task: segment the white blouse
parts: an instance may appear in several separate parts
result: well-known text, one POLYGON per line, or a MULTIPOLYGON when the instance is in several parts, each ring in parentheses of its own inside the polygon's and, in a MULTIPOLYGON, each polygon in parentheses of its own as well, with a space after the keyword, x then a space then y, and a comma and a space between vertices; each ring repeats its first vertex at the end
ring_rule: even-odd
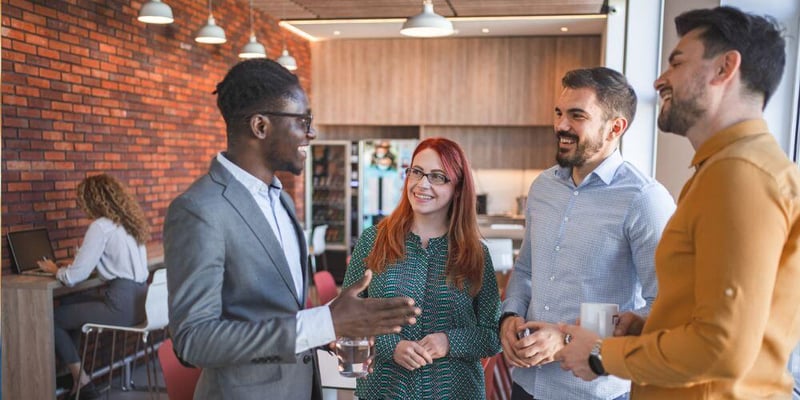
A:
POLYGON ((71 265, 59 269, 56 275, 57 279, 67 286, 72 286, 87 279, 96 268, 102 280, 112 280, 120 277, 142 283, 146 281, 148 273, 146 247, 137 243, 135 239, 120 225, 116 224, 108 218, 101 217, 91 223, 84 237, 83 242, 71 265))

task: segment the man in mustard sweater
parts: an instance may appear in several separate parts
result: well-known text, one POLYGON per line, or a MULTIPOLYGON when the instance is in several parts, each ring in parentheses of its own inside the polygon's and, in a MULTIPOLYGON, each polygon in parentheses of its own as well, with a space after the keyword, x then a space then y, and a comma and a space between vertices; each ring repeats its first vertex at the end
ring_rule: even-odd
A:
POLYGON ((784 39, 771 19, 750 15, 729 7, 689 11, 674 20, 681 39, 669 57, 669 68, 654 82, 662 100, 658 124, 661 130, 688 137, 696 152, 692 162, 695 173, 682 189, 675 214, 667 225, 655 254, 659 292, 647 321, 632 314, 623 314, 614 337, 601 340, 591 332, 572 325, 561 328, 573 340, 556 356, 563 368, 588 381, 606 373, 632 380, 631 399, 790 399, 793 381, 786 368, 790 353, 800 337, 800 170, 785 155, 763 121, 763 109, 780 81, 785 63, 784 39))

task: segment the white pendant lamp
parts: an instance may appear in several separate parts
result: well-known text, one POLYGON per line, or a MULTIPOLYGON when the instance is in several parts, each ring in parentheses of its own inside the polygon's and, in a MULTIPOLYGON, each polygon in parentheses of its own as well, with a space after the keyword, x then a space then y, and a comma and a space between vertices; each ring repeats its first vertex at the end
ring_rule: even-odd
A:
POLYGON ((297 64, 295 58, 290 55, 287 49, 284 44, 284 48, 280 57, 278 57, 276 61, 283 66, 288 70, 293 71, 297 69, 297 64))
POLYGON ((174 21, 173 14, 170 6, 159 0, 150 0, 150 1, 142 5, 137 19, 142 22, 150 24, 169 24, 174 21))
POLYGON ((402 35, 414 37, 438 37, 450 35, 454 33, 453 25, 450 21, 434 12, 431 0, 424 0, 423 5, 423 12, 406 20, 400 32, 402 35))
POLYGON ((243 59, 260 58, 266 58, 266 51, 264 46, 257 41, 254 30, 253 25, 253 19, 252 0, 250 0, 250 23, 251 33, 250 38, 248 43, 244 46, 238 56, 243 59))
POLYGON ((255 35, 251 35, 248 43, 244 45, 238 56, 243 59, 260 58, 266 58, 266 51, 264 46, 257 41, 255 35))
POLYGON ((195 38, 196 42, 210 44, 221 44, 227 41, 224 30, 216 24, 212 12, 211 0, 209 0, 209 17, 206 25, 201 28, 197 33, 195 38))

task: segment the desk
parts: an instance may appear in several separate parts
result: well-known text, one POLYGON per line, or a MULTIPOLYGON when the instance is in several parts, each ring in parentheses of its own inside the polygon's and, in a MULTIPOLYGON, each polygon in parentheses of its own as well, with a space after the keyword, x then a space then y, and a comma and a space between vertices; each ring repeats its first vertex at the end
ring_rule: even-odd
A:
MULTIPOLYGON (((54 345, 53 298, 101 286, 106 283, 96 277, 82 282, 72 287, 67 287, 51 277, 24 275, 4 275, 2 279, 2 399, 54 399, 56 391, 56 366, 54 345)), ((163 255, 154 257, 149 260, 148 267, 151 271, 163 266, 163 255)))
POLYGON ((46 399, 55 397, 56 385, 53 314, 53 298, 68 294, 97 287, 105 284, 98 278, 93 278, 78 284, 70 289, 51 277, 21 275, 7 275, 2 277, 2 343, 3 349, 2 372, 2 397, 8 399, 46 399))

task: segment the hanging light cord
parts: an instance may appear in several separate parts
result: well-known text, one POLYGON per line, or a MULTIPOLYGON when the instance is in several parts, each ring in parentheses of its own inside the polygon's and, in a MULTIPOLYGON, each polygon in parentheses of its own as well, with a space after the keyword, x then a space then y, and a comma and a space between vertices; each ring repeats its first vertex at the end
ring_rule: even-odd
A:
POLYGON ((250 0, 250 22, 251 32, 251 36, 254 35, 253 15, 253 2, 254 1, 250 0))
POLYGON ((213 16, 212 9, 212 0, 210 0, 208 1, 209 17, 213 16))

